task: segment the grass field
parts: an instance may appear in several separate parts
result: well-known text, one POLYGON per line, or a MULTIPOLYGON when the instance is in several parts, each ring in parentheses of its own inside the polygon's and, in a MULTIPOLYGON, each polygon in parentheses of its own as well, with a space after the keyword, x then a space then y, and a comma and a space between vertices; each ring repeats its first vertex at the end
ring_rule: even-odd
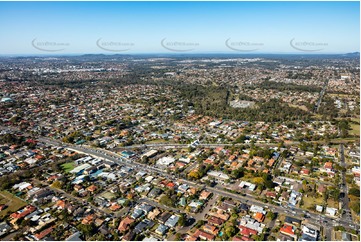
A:
POLYGON ((3 219, 9 211, 12 212, 14 212, 27 205, 27 203, 18 198, 14 195, 6 191, 0 191, 0 204, 5 204, 9 206, 5 209, 6 210, 0 211, 0 219, 3 219))
POLYGON ((170 142, 163 139, 156 139, 154 140, 153 140, 145 142, 147 144, 154 144, 162 143, 166 143, 170 142))
POLYGON ((351 126, 351 130, 350 133, 352 135, 360 136, 360 124, 356 124, 353 123, 349 126, 351 126))
POLYGON ((318 198, 310 196, 307 197, 303 196, 303 201, 304 203, 302 207, 301 205, 301 207, 306 209, 313 205, 315 206, 316 205, 323 205, 323 198, 322 196, 318 198))
POLYGON ((327 201, 328 206, 334 208, 339 209, 339 205, 338 201, 334 201, 333 199, 329 198, 327 201))
POLYGON ((348 138, 341 138, 331 139, 330 142, 339 144, 343 143, 354 142, 360 139, 356 137, 350 137, 348 138))
POLYGON ((307 112, 308 111, 309 111, 307 107, 304 105, 299 105, 289 104, 290 107, 298 108, 302 110, 307 112))
POLYGON ((111 199, 116 197, 114 194, 106 191, 107 192, 104 192, 98 196, 100 196, 110 200, 111 199))
POLYGON ((65 163, 61 165, 61 168, 67 173, 74 169, 75 167, 75 163, 73 162, 67 162, 69 163, 65 163))
POLYGON ((359 95, 348 94, 334 93, 328 93, 328 95, 341 98, 346 98, 352 96, 357 96, 359 95))

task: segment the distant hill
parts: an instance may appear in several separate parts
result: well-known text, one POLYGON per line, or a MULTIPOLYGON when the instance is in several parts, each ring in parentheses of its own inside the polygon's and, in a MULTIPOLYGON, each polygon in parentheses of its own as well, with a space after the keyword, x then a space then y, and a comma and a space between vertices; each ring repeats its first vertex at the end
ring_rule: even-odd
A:
POLYGON ((133 55, 127 54, 107 54, 109 55, 105 54, 83 54, 85 55, 80 55, 76 57, 92 58, 111 58, 124 57, 128 57, 133 55))
POLYGON ((344 54, 344 56, 353 57, 360 57, 360 52, 351 52, 353 53, 348 53, 344 54))

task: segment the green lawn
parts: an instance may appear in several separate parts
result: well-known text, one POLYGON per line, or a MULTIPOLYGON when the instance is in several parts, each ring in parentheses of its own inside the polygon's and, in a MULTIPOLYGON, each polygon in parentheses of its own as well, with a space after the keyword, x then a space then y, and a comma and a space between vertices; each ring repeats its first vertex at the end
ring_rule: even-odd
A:
POLYGON ((65 163, 61 165, 61 168, 67 173, 74 169, 75 167, 75 163, 73 162, 67 162, 69 163, 65 163))
POLYGON ((14 195, 6 191, 0 191, 0 204, 5 204, 9 206, 5 209, 6 210, 0 211, 0 219, 3 219, 9 211, 12 212, 14 212, 27 205, 27 203, 18 198, 14 195))

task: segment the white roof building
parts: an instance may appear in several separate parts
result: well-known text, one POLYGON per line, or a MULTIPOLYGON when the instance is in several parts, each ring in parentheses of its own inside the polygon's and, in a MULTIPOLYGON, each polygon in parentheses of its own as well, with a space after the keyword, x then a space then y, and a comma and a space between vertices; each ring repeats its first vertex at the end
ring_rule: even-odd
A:
POLYGON ((174 162, 176 160, 172 157, 168 156, 167 157, 163 157, 161 158, 157 161, 157 165, 162 166, 168 166, 174 162))
POLYGON ((156 150, 151 150, 147 152, 142 155, 143 158, 144 156, 149 158, 150 157, 151 157, 157 154, 159 152, 156 150))
POLYGON ((208 174, 206 175, 213 177, 217 179, 224 180, 230 179, 229 178, 229 176, 221 172, 215 171, 210 171, 206 173, 208 174))
POLYGON ((145 179, 145 181, 149 182, 148 183, 152 181, 154 178, 153 176, 147 176, 145 179))
POLYGON ((179 219, 179 216, 173 215, 165 222, 166 227, 167 226, 173 228, 175 227, 179 219))
POLYGON ((81 171, 91 167, 91 165, 86 163, 87 164, 83 164, 74 168, 74 169, 69 172, 71 173, 77 173, 81 171))
POLYGON ((36 159, 32 158, 28 158, 24 160, 24 162, 30 165, 34 164, 38 161, 36 159))
POLYGON ((251 212, 255 213, 259 213, 266 214, 266 212, 264 208, 256 205, 251 205, 250 210, 251 212))
POLYGON ((240 189, 241 188, 248 187, 248 190, 253 191, 255 190, 256 186, 255 184, 249 182, 243 181, 239 184, 240 189))
POLYGON ((31 184, 27 182, 23 182, 19 184, 17 184, 18 186, 17 187, 13 186, 14 189, 18 188, 20 192, 21 191, 25 189, 30 186, 31 186, 31 184))
POLYGON ((323 206, 321 205, 316 205, 316 211, 321 212, 323 211, 323 206))
POLYGON ((335 216, 337 212, 337 209, 335 208, 326 207, 326 212, 325 210, 326 215, 335 216))

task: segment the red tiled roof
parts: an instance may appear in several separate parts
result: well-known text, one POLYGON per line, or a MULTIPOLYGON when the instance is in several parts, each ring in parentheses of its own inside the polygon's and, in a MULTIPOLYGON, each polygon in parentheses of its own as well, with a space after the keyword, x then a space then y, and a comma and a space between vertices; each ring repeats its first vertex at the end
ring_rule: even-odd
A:
POLYGON ((82 221, 82 224, 91 224, 93 222, 94 216, 93 214, 89 214, 91 215, 87 215, 82 221))
POLYGON ((256 235, 257 233, 257 231, 252 229, 250 229, 242 225, 239 226, 240 230, 240 233, 245 236, 249 237, 251 235, 256 235))
POLYGON ((232 239, 232 241, 243 241, 240 237, 234 236, 232 239))
POLYGON ((310 172, 310 170, 308 169, 303 168, 301 171, 302 174, 304 174, 308 175, 310 172))
POLYGON ((220 218, 213 216, 212 216, 208 219, 208 223, 210 223, 216 225, 222 225, 225 221, 220 218))
POLYGON ((285 224, 284 224, 282 228, 281 227, 280 232, 288 235, 294 235, 295 233, 294 234, 293 226, 292 226, 285 224))
POLYGON ((217 227, 214 226, 209 224, 205 224, 203 227, 203 229, 205 232, 210 233, 215 235, 219 232, 218 231, 217 227))
POLYGON ((30 205, 26 206, 22 211, 23 212, 19 212, 19 211, 14 213, 10 215, 13 218, 21 218, 26 216, 35 211, 37 209, 34 206, 30 205))
POLYGON ((128 217, 127 217, 121 221, 118 227, 118 230, 122 232, 127 231, 129 227, 131 223, 132 224, 135 220, 132 219, 128 217))
POLYGON ((174 186, 176 185, 172 182, 170 182, 165 186, 172 188, 176 187, 174 186))
POLYGON ((255 241, 251 238, 249 238, 245 236, 242 236, 241 240, 244 241, 255 241))
POLYGON ((223 150, 223 147, 218 147, 214 149, 214 152, 218 154, 219 153, 221 153, 219 152, 223 150))
POLYGON ((270 159, 268 162, 268 166, 272 167, 275 161, 274 159, 270 159))
POLYGON ((26 143, 31 143, 36 144, 37 142, 37 141, 32 139, 28 139, 27 138, 26 143))
POLYGON ((324 164, 324 168, 327 169, 332 169, 332 162, 327 162, 324 164))
POLYGON ((111 207, 110 206, 110 210, 114 211, 119 209, 122 207, 116 203, 113 203, 111 207))
POLYGON ((213 240, 215 236, 211 234, 210 234, 198 229, 193 235, 194 237, 198 237, 202 239, 211 240, 213 240))
POLYGON ((59 200, 56 202, 56 206, 58 207, 65 208, 65 202, 63 200, 59 200))
POLYGON ((184 167, 186 164, 182 162, 177 161, 179 162, 176 162, 176 166, 179 167, 184 167))
POLYGON ((259 222, 263 222, 265 218, 264 214, 257 212, 254 217, 256 221, 257 220, 259 222))
POLYGON ((93 192, 98 188, 94 185, 92 185, 88 187, 87 190, 91 192, 93 192))
POLYGON ((228 160, 231 161, 232 161, 237 157, 235 155, 231 155, 228 160))
POLYGON ((202 199, 207 199, 210 195, 212 193, 205 190, 203 190, 200 195, 199 198, 202 199))
POLYGON ((53 228, 56 226, 51 226, 53 227, 50 227, 44 230, 39 233, 35 234, 35 237, 39 240, 41 240, 42 239, 53 231, 53 228))
POLYGON ((267 191, 265 195, 268 197, 275 198, 276 197, 276 193, 275 192, 267 191))

